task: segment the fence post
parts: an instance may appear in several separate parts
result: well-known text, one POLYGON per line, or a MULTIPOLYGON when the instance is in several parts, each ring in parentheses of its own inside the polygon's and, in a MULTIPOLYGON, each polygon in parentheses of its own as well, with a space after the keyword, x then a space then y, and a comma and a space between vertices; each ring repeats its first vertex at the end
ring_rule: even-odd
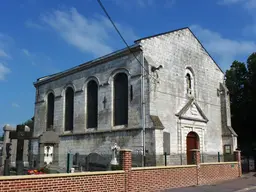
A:
POLYGON ((131 178, 131 174, 130 174, 132 166, 132 157, 131 150, 129 149, 120 149, 120 164, 122 168, 125 172, 125 191, 131 191, 130 186, 131 178))
POLYGON ((218 162, 220 162, 220 152, 218 152, 218 162))
POLYGON ((190 150, 192 151, 193 158, 196 165, 196 173, 197 181, 197 185, 200 185, 200 165, 201 161, 200 150, 198 149, 194 149, 190 150))
POLYGON ((167 153, 165 151, 164 154, 165 166, 167 166, 167 153))
POLYGON ((241 159, 241 151, 237 150, 235 151, 234 152, 234 156, 236 161, 238 161, 238 176, 241 177, 242 175, 241 159))
POLYGON ((69 173, 71 172, 71 170, 73 163, 73 155, 70 153, 68 153, 67 156, 67 168, 66 172, 69 173))

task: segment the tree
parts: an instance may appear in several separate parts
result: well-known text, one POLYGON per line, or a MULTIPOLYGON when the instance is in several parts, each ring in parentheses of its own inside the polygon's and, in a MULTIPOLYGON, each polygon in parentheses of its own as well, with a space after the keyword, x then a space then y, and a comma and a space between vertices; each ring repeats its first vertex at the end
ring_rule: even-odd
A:
POLYGON ((34 125, 34 117, 32 117, 32 118, 22 123, 22 125, 27 125, 29 128, 30 126, 30 128, 33 133, 34 125))
POLYGON ((256 53, 253 53, 248 57, 247 62, 248 74, 249 88, 248 109, 249 114, 248 115, 248 123, 247 125, 250 129, 249 133, 247 133, 251 136, 249 137, 252 143, 253 146, 256 147, 256 123, 255 121, 256 115, 255 111, 256 107, 256 53))
POLYGON ((246 64, 238 61, 234 61, 231 66, 229 70, 226 71, 226 84, 228 88, 230 93, 231 113, 231 117, 232 125, 235 130, 238 134, 238 141, 241 147, 247 149, 252 148, 253 143, 256 142, 256 136, 255 138, 256 131, 255 126, 256 128, 256 122, 253 120, 256 119, 256 114, 253 112, 256 108, 256 54, 254 53, 248 57, 246 64))
POLYGON ((235 60, 232 64, 230 69, 226 71, 226 86, 228 87, 229 91, 231 107, 231 118, 233 127, 239 136, 239 143, 243 143, 247 140, 244 139, 245 135, 244 136, 245 131, 243 126, 246 120, 246 102, 245 98, 247 94, 248 80, 247 81, 248 73, 247 69, 245 65, 246 64, 236 61, 235 60))

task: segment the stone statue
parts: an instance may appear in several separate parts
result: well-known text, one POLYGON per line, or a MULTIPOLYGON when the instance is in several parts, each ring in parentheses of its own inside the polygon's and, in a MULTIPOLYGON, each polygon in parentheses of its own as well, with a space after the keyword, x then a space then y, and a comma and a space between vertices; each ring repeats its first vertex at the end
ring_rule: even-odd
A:
POLYGON ((189 74, 187 74, 186 77, 187 91, 187 93, 191 94, 191 78, 189 74))
POLYGON ((112 153, 112 159, 110 163, 112 165, 118 165, 117 156, 117 151, 121 149, 120 148, 117 144, 116 142, 114 145, 114 146, 111 147, 112 153))

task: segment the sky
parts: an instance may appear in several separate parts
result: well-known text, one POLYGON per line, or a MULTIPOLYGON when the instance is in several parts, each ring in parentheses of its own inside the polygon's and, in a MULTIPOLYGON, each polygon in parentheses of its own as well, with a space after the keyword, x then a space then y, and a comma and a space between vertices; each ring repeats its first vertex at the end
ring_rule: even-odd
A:
MULTIPOLYGON (((38 0, 1 0, 0 9, 0 123, 0 130, 6 123, 15 126, 33 117, 34 113, 35 91, 33 84, 40 77, 62 71, 111 52, 125 47, 125 46, 100 7, 96 0, 56 0, 52 1, 38 0)), ((207 50, 224 71, 228 69, 234 60, 245 61, 248 56, 256 50, 256 8, 256 0, 130 0, 102 0, 102 2, 127 42, 132 45, 135 39, 189 26, 207 50)))

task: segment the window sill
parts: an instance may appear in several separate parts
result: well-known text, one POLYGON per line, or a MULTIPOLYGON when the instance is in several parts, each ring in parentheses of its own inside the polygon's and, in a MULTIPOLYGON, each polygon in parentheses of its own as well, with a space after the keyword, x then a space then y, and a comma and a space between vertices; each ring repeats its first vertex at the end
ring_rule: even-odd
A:
POLYGON ((65 131, 63 132, 64 136, 66 134, 72 134, 74 132, 72 131, 65 131))
POLYGON ((123 129, 128 127, 127 123, 126 125, 121 125, 113 126, 112 129, 123 129))
POLYGON ((86 128, 85 131, 88 132, 93 132, 97 131, 97 127, 95 128, 86 128))

